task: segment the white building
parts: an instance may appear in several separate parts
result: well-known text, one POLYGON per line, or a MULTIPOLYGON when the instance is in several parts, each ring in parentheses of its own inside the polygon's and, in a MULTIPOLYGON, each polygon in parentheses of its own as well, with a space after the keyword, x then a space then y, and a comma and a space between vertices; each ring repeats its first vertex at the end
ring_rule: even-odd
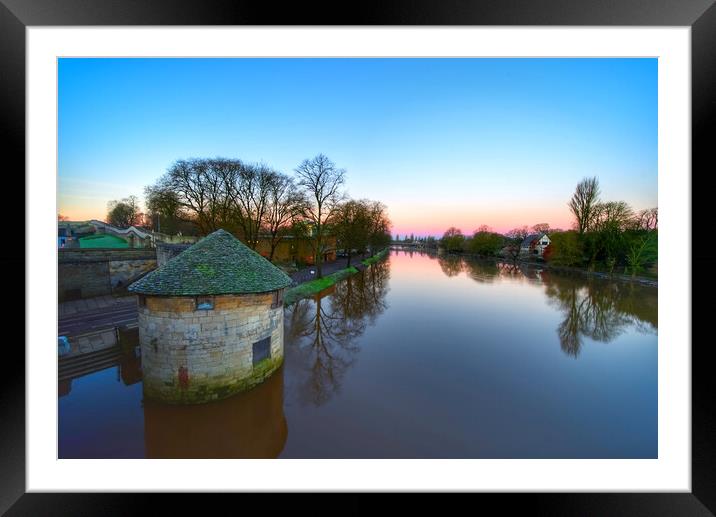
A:
POLYGON ((546 233, 534 233, 536 234, 531 234, 526 237, 521 244, 520 254, 524 255, 529 255, 542 256, 546 247, 549 245, 551 241, 546 233))

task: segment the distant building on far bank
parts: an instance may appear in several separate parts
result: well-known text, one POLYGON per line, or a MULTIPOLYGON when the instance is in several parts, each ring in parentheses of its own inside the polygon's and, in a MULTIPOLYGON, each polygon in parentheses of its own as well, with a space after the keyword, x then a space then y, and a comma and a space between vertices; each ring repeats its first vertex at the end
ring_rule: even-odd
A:
POLYGON ((520 253, 524 255, 542 256, 545 250, 551 241, 546 233, 537 233, 529 235, 521 242, 520 253))
MULTIPOLYGON (((78 222, 58 221, 58 248, 156 248, 159 266, 186 249, 201 238, 197 236, 177 234, 171 235, 133 226, 126 228, 119 228, 100 220, 91 220, 78 222)), ((312 233, 304 236, 286 235, 277 243, 271 261, 281 263, 294 262, 300 265, 313 265, 315 261, 314 256, 314 237, 312 233)), ((323 262, 335 261, 337 256, 337 241, 335 236, 327 235, 324 239, 324 247, 322 255, 323 262)), ((271 235, 261 233, 255 246, 256 252, 268 259, 271 254, 271 235)))
POLYGON ((64 248, 67 244, 68 240, 68 236, 67 234, 69 233, 66 228, 58 227, 58 248, 64 248))
POLYGON ((76 222, 70 221, 58 221, 58 240, 57 244, 58 248, 71 248, 80 247, 79 239, 84 237, 93 235, 96 231, 95 228, 85 221, 80 221, 76 222))
POLYGON ((58 221, 58 239, 57 244, 58 248, 100 248, 104 249, 117 248, 154 248, 158 243, 179 244, 194 244, 199 238, 195 236, 178 234, 172 235, 155 232, 148 229, 132 226, 128 228, 120 228, 99 220, 91 220, 87 221, 58 221))

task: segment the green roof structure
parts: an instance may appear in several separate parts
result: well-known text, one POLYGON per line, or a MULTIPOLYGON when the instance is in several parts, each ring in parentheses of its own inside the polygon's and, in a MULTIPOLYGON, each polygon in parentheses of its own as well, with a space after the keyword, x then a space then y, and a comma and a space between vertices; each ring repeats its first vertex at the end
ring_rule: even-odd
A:
POLYGON ((129 291, 141 294, 163 296, 185 296, 241 294, 269 292, 284 288, 291 284, 291 278, 265 258, 249 248, 225 230, 217 230, 199 241, 155 270, 129 286, 129 291))
POLYGON ((79 238, 78 241, 81 248, 128 248, 129 246, 127 241, 117 236, 106 234, 99 234, 79 238))

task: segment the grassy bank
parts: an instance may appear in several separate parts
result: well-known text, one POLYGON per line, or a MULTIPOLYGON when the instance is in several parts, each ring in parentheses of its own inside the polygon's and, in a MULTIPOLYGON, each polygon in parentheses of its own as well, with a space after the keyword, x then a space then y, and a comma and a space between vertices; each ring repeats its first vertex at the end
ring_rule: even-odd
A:
POLYGON ((284 302, 287 306, 298 300, 312 296, 335 284, 337 282, 359 271, 353 266, 343 269, 322 278, 309 281, 287 290, 284 296, 284 302))
MULTIPOLYGON (((358 269, 352 266, 333 273, 322 278, 309 281, 287 290, 284 296, 284 301, 285 305, 290 305, 298 300, 312 296, 320 292, 342 280, 354 274, 358 273, 358 269)), ((376 263, 388 255, 389 249, 387 248, 375 255, 361 261, 362 266, 369 266, 376 263)))
POLYGON ((376 263, 382 259, 388 254, 389 250, 389 248, 387 248, 369 258, 368 258, 361 261, 363 265, 368 266, 376 263))
POLYGON ((574 267, 550 264, 549 262, 540 262, 524 260, 520 260, 516 263, 522 264, 528 267, 539 268, 565 273, 574 274, 579 274, 585 276, 591 276, 613 280, 617 280, 627 282, 634 282, 651 286, 658 287, 658 275, 650 274, 633 275, 596 269, 589 269, 585 267, 574 267))

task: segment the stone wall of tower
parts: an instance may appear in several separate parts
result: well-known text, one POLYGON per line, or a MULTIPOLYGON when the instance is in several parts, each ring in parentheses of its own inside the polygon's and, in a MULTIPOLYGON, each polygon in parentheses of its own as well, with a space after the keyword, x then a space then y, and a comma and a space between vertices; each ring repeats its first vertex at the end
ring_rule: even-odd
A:
POLYGON ((147 398, 174 403, 197 403, 220 399, 250 388, 263 381, 279 367, 283 360, 283 304, 274 307, 275 293, 224 295, 211 297, 214 309, 197 309, 197 303, 207 297, 178 297, 138 296, 139 338, 141 347, 144 393, 147 398), (253 351, 254 343, 270 337, 270 357, 254 364, 253 351))

